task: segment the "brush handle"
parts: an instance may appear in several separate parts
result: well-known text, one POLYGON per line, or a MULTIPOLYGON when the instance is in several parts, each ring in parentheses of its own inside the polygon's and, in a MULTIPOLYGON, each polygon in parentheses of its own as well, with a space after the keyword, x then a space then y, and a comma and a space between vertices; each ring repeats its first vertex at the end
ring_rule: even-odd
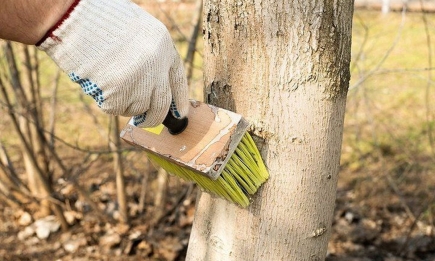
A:
POLYGON ((170 111, 169 111, 163 122, 163 125, 168 128, 169 133, 173 135, 176 135, 182 133, 186 128, 188 124, 188 118, 186 117, 179 119, 175 118, 170 111))

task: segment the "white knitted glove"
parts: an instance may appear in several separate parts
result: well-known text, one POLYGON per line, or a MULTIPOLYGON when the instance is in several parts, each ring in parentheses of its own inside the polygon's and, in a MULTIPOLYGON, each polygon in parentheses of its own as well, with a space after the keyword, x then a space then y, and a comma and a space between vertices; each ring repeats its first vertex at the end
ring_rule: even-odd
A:
POLYGON ((109 114, 127 116, 134 116, 133 121, 136 126, 146 127, 158 125, 163 121, 170 108, 175 117, 181 118, 187 115, 188 109, 188 91, 186 78, 180 57, 165 26, 138 6, 127 0, 76 0, 64 16, 46 35, 37 45, 40 49, 45 51, 69 76, 73 81, 79 83, 85 93, 92 96, 102 110, 109 114))

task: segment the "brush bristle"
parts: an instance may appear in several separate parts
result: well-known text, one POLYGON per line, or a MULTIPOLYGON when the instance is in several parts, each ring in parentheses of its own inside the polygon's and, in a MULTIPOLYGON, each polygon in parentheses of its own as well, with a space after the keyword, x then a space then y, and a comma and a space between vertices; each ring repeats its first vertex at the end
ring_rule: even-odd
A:
POLYGON ((213 180, 192 170, 159 157, 154 154, 148 153, 149 158, 168 172, 185 180, 195 182, 203 190, 209 192, 246 208, 250 203, 251 197, 266 180, 268 179, 269 175, 258 150, 251 136, 246 132, 218 179, 213 180))

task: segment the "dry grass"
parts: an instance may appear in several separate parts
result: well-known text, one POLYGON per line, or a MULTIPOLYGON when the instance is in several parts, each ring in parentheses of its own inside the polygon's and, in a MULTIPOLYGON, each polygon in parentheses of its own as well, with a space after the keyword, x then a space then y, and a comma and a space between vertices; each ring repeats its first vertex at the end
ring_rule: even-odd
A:
MULTIPOLYGON (((358 213, 362 218, 385 222, 378 240, 386 242, 418 232, 420 228, 414 226, 416 222, 433 228, 435 209, 434 193, 435 187, 434 163, 435 147, 430 137, 435 136, 434 125, 435 106, 431 103, 435 97, 433 70, 427 70, 428 66, 434 68, 435 47, 435 14, 427 14, 427 32, 422 13, 405 14, 393 13, 383 17, 379 12, 361 11, 356 10, 354 22, 352 56, 352 78, 348 97, 342 153, 342 168, 340 176, 337 206, 337 220, 342 218, 341 214, 349 210, 358 213), (405 220, 399 229, 391 221, 395 216, 405 220)), ((72 84, 63 75, 58 95, 58 105, 56 109, 56 133, 59 138, 74 146, 94 150, 107 148, 107 138, 101 134, 101 129, 107 131, 109 118, 98 110, 89 97, 82 97, 79 87, 72 84), (94 118, 86 112, 85 105, 90 107, 100 124, 93 124, 94 118)), ((194 4, 190 2, 185 3, 169 2, 162 4, 152 1, 138 1, 142 6, 164 22, 170 28, 182 56, 186 53, 186 43, 184 39, 189 37, 192 24, 191 20, 194 4)), ((21 156, 7 120, 1 119, 0 124, 1 139, 12 153, 14 162, 20 167, 21 156)), ((43 93, 47 114, 51 108, 47 105, 51 97, 50 87, 56 73, 56 68, 48 59, 44 58, 44 75, 41 82, 46 86, 43 93)), ((87 172, 89 176, 82 176, 83 185, 88 183, 87 177, 94 179, 109 178, 110 157, 102 157, 100 162, 87 172)), ((148 170, 141 163, 142 157, 138 154, 131 153, 125 157, 133 162, 127 169, 129 178, 138 190, 138 173, 148 170)), ((202 100, 201 41, 195 67, 194 81, 191 87, 191 97, 202 100)), ((82 153, 58 142, 62 156, 74 163, 80 162, 82 153)), ((373 240, 365 245, 379 247, 378 251, 382 252, 383 244, 378 244, 373 240)), ((333 237, 334 243, 347 242, 349 238, 333 237)), ((340 254, 351 256, 350 249, 342 246, 340 254)))
POLYGON ((378 12, 360 11, 356 10, 354 22, 352 56, 352 77, 347 104, 342 152, 342 169, 340 174, 336 213, 330 250, 333 255, 328 260, 347 260, 351 257, 359 258, 379 258, 388 256, 397 260, 432 260, 431 253, 434 249, 420 242, 433 242, 435 206, 435 176, 434 153, 435 145, 432 141, 435 111, 432 102, 435 96, 433 72, 435 68, 432 60, 435 55, 433 44, 435 37, 435 14, 426 14, 427 32, 422 13, 391 13, 383 16, 378 12), (349 216, 357 217, 349 220, 349 216))

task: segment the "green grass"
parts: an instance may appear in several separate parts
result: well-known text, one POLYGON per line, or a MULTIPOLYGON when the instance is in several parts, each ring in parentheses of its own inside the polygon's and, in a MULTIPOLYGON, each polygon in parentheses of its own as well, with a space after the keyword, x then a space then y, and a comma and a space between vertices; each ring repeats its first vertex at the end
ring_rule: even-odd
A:
MULTIPOLYGON (((427 95, 428 72, 421 69, 428 68, 428 45, 422 20, 422 14, 415 13, 407 14, 404 21, 400 13, 392 13, 384 17, 377 12, 357 11, 355 15, 353 42, 352 50, 353 54, 351 89, 349 93, 346 117, 345 145, 355 138, 355 133, 362 135, 357 137, 363 143, 369 139, 371 144, 383 141, 400 150, 404 144, 410 145, 405 148, 428 154, 430 144, 422 146, 413 142, 421 142, 421 137, 425 133, 424 128, 433 124, 433 109, 426 107, 426 95, 433 97, 435 93, 432 89, 427 95), (361 85, 355 85, 372 71, 379 66, 361 85), (427 112, 431 116, 429 121, 425 120, 427 112), (386 57, 383 63, 380 62, 386 57)), ((435 41, 435 33, 432 29, 431 36, 435 41)), ((435 51, 433 47, 431 56, 435 58, 435 51)), ((432 21, 435 17, 433 14, 428 14, 432 21)), ((346 153, 342 154, 346 160, 346 153)))
POLYGON ((353 190, 355 201, 362 205, 370 206, 372 210, 378 207, 382 208, 390 204, 399 204, 399 195, 391 189, 395 185, 402 194, 404 202, 421 200, 421 204, 412 204, 411 209, 422 207, 431 199, 431 188, 435 181, 435 177, 429 174, 435 172, 434 159, 434 145, 430 140, 430 136, 435 136, 434 126, 435 108, 433 101, 435 97, 435 70, 428 71, 430 56, 432 60, 432 67, 435 67, 435 14, 427 14, 430 42, 429 44, 422 13, 409 13, 404 17, 399 13, 391 13, 385 16, 377 12, 373 12, 356 10, 353 29, 352 60, 352 78, 350 84, 351 88, 348 95, 342 153, 342 169, 339 181, 339 187, 353 190), (428 45, 433 46, 429 54, 428 45), (368 75, 365 81, 356 85, 368 75))

